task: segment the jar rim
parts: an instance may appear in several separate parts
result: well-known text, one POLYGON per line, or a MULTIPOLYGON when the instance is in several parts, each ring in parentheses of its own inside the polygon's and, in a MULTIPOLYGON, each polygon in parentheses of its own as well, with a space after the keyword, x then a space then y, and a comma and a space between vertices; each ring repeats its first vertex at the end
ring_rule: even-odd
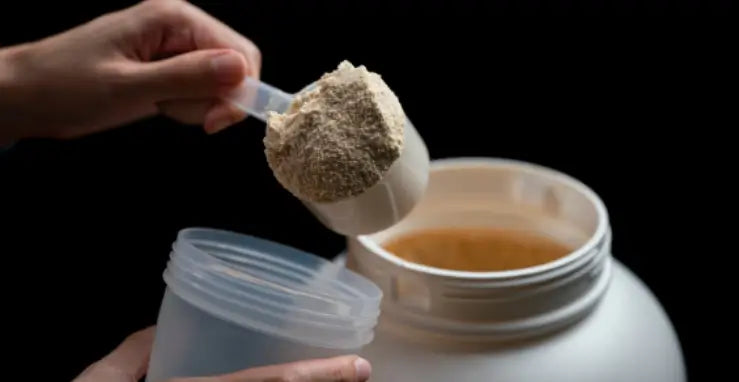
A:
MULTIPOLYGON (((417 329, 429 334, 479 340, 517 338, 532 336, 562 327, 585 316, 604 294, 608 287, 611 273, 610 260, 611 234, 607 210, 600 198, 587 186, 572 177, 550 168, 517 160, 473 157, 432 160, 427 203, 416 208, 429 208, 409 216, 409 220, 390 230, 348 239, 347 265, 368 277, 385 291, 387 297, 383 303, 383 315, 389 323, 401 324, 405 331, 417 329), (434 227, 444 227, 444 214, 450 214, 449 225, 461 227, 471 224, 497 224, 496 207, 488 211, 483 207, 478 215, 470 215, 463 209, 459 219, 455 214, 457 203, 482 203, 486 200, 495 201, 500 195, 519 198, 518 185, 533 192, 520 194, 524 203, 546 201, 550 190, 562 190, 563 209, 554 206, 552 211, 566 221, 578 226, 575 230, 563 227, 571 241, 577 236, 576 249, 559 259, 533 267, 502 271, 477 272, 442 269, 410 262, 384 249, 381 243, 410 227, 434 227), (498 180, 510 183, 498 188, 498 180), (473 188, 457 189, 465 184, 473 188)), ((549 215, 536 215, 548 221, 549 215)), ((502 205, 494 202, 490 206, 502 205)))
POLYGON ((527 162, 511 159, 480 157, 441 158, 431 162, 431 170, 439 170, 457 167, 486 167, 492 165, 503 167, 514 167, 520 170, 545 176, 565 183, 585 196, 595 209, 598 220, 593 234, 580 246, 568 254, 553 261, 531 267, 501 271, 486 271, 482 272, 455 270, 446 269, 415 263, 394 255, 385 249, 368 235, 362 235, 355 237, 360 243, 380 256, 385 260, 404 269, 428 275, 434 276, 472 280, 506 280, 533 277, 546 274, 550 274, 558 269, 565 268, 588 254, 601 243, 609 230, 609 220, 607 208, 599 196, 589 187, 582 182, 566 174, 548 167, 527 162))

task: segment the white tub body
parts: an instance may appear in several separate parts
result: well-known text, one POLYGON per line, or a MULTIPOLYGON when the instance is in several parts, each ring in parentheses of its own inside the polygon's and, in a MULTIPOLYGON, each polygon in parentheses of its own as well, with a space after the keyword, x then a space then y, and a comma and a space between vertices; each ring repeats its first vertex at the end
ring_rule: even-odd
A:
POLYGON ((435 344, 397 334, 391 329, 392 323, 381 321, 374 341, 363 350, 362 354, 373 363, 373 382, 408 382, 412 381, 435 382, 518 382, 540 381, 545 382, 684 382, 686 377, 680 346, 671 324, 658 302, 642 282, 620 263, 613 261, 612 280, 605 295, 596 308, 581 321, 563 330, 536 340, 505 345, 477 346, 450 346, 435 344))
POLYGON ((383 290, 382 316, 374 339, 361 353, 374 364, 373 382, 684 382, 686 378, 680 345, 670 322, 659 303, 642 282, 610 255, 611 239, 618 240, 618 231, 612 235, 606 207, 594 191, 575 179, 551 169, 522 162, 487 158, 462 158, 433 162, 425 197, 406 218, 384 231, 348 239, 346 266, 366 276, 383 290), (440 269, 406 261, 384 250, 383 243, 411 232, 444 227, 484 227, 516 229, 539 233, 571 246, 572 252, 562 258, 533 267, 493 272, 469 272, 440 269))

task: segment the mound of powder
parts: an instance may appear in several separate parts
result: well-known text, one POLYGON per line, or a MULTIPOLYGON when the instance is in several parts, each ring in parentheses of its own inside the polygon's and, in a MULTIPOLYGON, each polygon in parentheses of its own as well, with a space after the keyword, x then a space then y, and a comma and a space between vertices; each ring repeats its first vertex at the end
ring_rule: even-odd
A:
POLYGON ((363 66, 356 67, 345 61, 339 65, 338 69, 321 77, 313 89, 297 95, 288 111, 283 114, 271 113, 268 118, 267 132, 264 141, 267 160, 277 180, 288 190, 298 198, 314 202, 332 202, 358 195, 378 182, 398 157, 402 150, 405 115, 398 99, 378 74, 370 72, 363 66))

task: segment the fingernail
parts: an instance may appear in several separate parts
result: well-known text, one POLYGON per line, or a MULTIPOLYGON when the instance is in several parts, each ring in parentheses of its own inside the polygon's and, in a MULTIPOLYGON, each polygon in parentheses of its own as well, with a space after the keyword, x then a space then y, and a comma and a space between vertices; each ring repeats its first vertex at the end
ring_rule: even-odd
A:
POLYGON ((240 82, 243 78, 245 72, 243 60, 238 53, 232 52, 226 52, 216 56, 211 59, 211 65, 218 82, 225 84, 232 84, 240 82))
POLYGON ((371 372, 372 368, 369 362, 361 358, 357 358, 354 362, 354 364, 356 371, 356 380, 360 382, 367 381, 370 377, 371 372))

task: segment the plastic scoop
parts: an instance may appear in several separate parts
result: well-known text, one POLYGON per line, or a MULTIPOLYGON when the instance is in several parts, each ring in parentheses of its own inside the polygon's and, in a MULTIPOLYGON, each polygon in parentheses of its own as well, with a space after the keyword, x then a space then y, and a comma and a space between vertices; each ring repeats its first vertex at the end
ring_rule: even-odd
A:
MULTIPOLYGON (((338 201, 327 203, 319 203, 303 200, 304 205, 325 225, 335 232, 351 236, 373 233, 390 227, 407 215, 415 206, 424 194, 428 180, 429 168, 429 157, 427 149, 422 139, 410 121, 407 118, 404 130, 404 144, 401 154, 392 165, 380 181, 359 195, 338 201)), ((266 122, 268 111, 284 113, 292 103, 294 96, 262 82, 248 77, 239 87, 226 97, 228 101, 251 116, 266 122)))

